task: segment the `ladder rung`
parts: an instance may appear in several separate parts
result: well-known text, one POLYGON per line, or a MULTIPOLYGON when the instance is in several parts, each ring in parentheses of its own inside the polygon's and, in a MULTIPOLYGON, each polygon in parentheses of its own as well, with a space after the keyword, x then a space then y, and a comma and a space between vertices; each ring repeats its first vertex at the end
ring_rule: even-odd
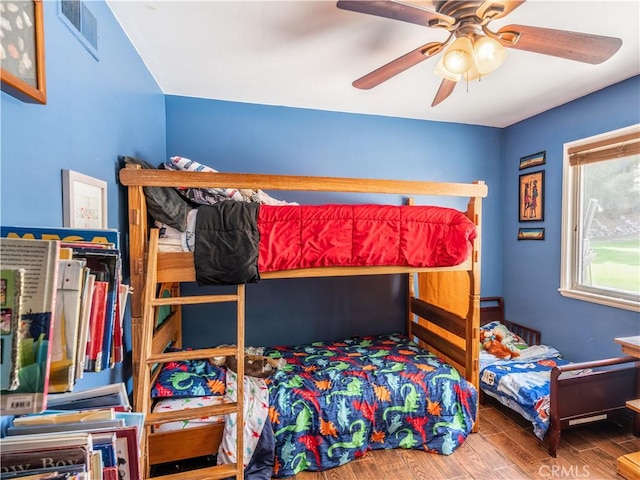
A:
POLYGON ((227 464, 209 467, 172 474, 152 477, 150 480, 210 480, 223 479, 228 477, 235 476, 238 472, 238 468, 237 464, 227 464))
POLYGON ((231 413, 237 413, 237 402, 228 402, 219 405, 215 405, 172 411, 151 413, 146 416, 145 423, 147 426, 152 425, 199 418, 208 417, 216 415, 225 415, 231 413))
POLYGON ((228 294, 230 295, 194 295, 182 297, 166 297, 154 298, 149 304, 154 307, 158 306, 185 305, 196 304, 211 303, 234 302, 238 302, 240 297, 237 295, 228 294))
POLYGON ((168 352, 149 356, 145 361, 149 365, 157 363, 164 363, 176 361, 191 360, 202 359, 214 357, 236 355, 238 349, 234 346, 229 347, 222 347, 203 349, 189 350, 174 352, 168 352))

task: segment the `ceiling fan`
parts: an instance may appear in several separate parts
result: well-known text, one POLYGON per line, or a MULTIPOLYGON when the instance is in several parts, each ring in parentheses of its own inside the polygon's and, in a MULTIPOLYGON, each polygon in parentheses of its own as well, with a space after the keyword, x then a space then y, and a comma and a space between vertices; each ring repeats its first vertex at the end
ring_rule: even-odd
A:
POLYGON ((436 0, 434 10, 397 1, 339 0, 336 6, 341 9, 383 17, 448 31, 448 38, 442 42, 428 42, 354 81, 352 86, 362 89, 370 89, 446 49, 434 72, 443 78, 431 106, 434 107, 451 95, 458 81, 478 79, 493 71, 503 63, 507 55, 507 48, 523 50, 593 64, 599 64, 611 58, 623 44, 620 38, 523 25, 508 25, 496 31, 490 30, 488 26, 491 21, 505 17, 526 1, 472 1, 436 0))

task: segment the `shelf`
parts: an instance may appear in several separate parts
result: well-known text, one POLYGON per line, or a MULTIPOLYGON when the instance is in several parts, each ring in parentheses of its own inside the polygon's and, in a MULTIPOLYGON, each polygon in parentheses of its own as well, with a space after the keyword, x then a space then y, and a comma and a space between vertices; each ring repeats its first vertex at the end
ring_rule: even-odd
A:
POLYGON ((637 399, 626 401, 626 407, 630 409, 637 413, 640 413, 640 398, 637 399))
POLYGON ((628 480, 637 480, 640 476, 640 451, 619 457, 618 456, 617 463, 617 473, 623 477, 628 480))

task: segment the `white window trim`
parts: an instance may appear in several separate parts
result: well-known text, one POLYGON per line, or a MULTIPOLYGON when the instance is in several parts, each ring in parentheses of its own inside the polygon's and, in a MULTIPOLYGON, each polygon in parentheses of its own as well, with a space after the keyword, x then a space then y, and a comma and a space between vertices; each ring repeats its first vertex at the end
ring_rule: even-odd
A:
POLYGON ((640 302, 621 298, 584 291, 573 288, 573 273, 575 269, 576 257, 575 253, 579 243, 575 229, 570 226, 577 210, 576 199, 573 193, 579 180, 577 170, 569 165, 568 149, 597 141, 607 140, 611 138, 636 131, 640 128, 640 124, 628 127, 564 144, 563 161, 562 206, 561 260, 561 273, 559 293, 566 297, 632 311, 640 312, 640 302))

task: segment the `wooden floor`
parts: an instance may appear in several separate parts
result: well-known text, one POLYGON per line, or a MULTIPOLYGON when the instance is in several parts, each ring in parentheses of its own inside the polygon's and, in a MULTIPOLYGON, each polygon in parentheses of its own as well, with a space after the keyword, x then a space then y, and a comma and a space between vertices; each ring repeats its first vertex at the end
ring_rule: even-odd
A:
POLYGON ((573 479, 598 480, 623 479, 616 474, 616 462, 618 456, 640 450, 640 438, 632 436, 630 423, 621 426, 606 422, 576 427, 563 432, 557 458, 550 457, 545 446, 533 435, 531 424, 506 415, 500 406, 490 402, 480 408, 481 423, 478 433, 471 435, 450 457, 413 450, 379 450, 370 452, 363 458, 340 467, 322 472, 305 472, 289 478, 296 480, 441 480, 448 479, 464 480, 573 479))

